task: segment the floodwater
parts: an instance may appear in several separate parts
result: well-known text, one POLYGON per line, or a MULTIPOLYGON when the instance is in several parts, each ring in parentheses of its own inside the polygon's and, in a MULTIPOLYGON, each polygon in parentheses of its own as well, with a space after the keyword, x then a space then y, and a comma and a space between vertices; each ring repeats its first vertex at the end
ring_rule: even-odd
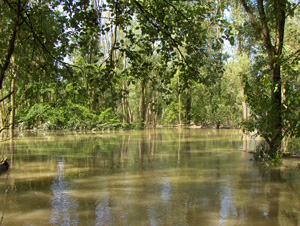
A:
POLYGON ((12 140, 0 143, 1 150, 8 158, 11 165, 9 173, 0 174, 0 219, 3 215, 2 225, 14 226, 45 225, 81 226, 86 225, 126 225, 130 226, 183 225, 300 225, 300 170, 294 169, 297 161, 291 160, 284 161, 282 167, 274 169, 267 168, 251 161, 251 154, 245 153, 242 149, 251 149, 260 141, 242 138, 242 133, 238 130, 174 129, 149 130, 97 133, 54 133, 38 134, 24 133, 12 140))

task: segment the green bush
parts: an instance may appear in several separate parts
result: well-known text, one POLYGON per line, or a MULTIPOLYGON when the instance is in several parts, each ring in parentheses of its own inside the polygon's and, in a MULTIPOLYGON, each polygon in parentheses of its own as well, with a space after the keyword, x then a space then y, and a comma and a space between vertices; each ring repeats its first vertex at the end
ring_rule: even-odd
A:
POLYGON ((256 147, 256 152, 254 155, 254 159, 257 161, 262 162, 268 165, 278 165, 281 163, 282 159, 282 154, 283 153, 270 150, 268 145, 266 144, 260 144, 260 145, 256 147))
POLYGON ((46 103, 39 103, 27 108, 21 112, 18 112, 17 119, 20 123, 18 124, 20 129, 41 129, 45 130, 54 129, 67 129, 71 130, 80 129, 125 129, 130 128, 130 125, 126 123, 121 123, 117 118, 111 108, 102 111, 100 115, 94 114, 90 109, 78 104, 75 104, 70 102, 65 106, 52 106, 46 103))

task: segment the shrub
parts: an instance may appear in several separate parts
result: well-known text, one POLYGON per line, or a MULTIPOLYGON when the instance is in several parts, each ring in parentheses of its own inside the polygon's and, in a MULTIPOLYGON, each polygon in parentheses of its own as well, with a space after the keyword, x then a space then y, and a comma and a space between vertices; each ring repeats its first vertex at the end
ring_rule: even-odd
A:
POLYGON ((268 165, 278 165, 281 163, 282 157, 282 153, 280 152, 270 150, 268 145, 264 143, 265 144, 260 144, 260 145, 256 147, 256 152, 254 155, 254 159, 257 161, 262 162, 268 165))

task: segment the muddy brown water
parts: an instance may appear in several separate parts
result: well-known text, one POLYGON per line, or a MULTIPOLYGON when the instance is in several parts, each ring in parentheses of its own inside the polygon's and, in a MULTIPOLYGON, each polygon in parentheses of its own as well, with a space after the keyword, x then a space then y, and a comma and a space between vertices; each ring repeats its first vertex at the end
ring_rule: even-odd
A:
POLYGON ((0 175, 0 215, 3 219, 2 225, 14 226, 27 225, 130 225, 151 225, 290 225, 300 225, 300 171, 294 168, 298 160, 285 160, 280 168, 267 168, 251 161, 252 155, 241 151, 245 149, 252 149, 260 141, 243 138, 240 130, 179 129, 158 129, 152 130, 88 133, 20 133, 15 139, 0 143, 1 150, 8 158, 12 168, 6 173, 0 175))

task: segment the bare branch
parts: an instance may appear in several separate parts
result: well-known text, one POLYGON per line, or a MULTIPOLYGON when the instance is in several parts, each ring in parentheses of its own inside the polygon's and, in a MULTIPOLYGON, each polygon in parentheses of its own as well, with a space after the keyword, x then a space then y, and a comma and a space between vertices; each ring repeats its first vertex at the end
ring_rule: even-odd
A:
POLYGON ((300 4, 300 2, 298 2, 290 11, 289 13, 287 13, 285 18, 286 18, 292 14, 290 13, 296 10, 300 4))
POLYGON ((12 92, 8 94, 4 97, 0 99, 0 103, 9 97, 14 93, 17 92, 15 90, 13 91, 12 92))

